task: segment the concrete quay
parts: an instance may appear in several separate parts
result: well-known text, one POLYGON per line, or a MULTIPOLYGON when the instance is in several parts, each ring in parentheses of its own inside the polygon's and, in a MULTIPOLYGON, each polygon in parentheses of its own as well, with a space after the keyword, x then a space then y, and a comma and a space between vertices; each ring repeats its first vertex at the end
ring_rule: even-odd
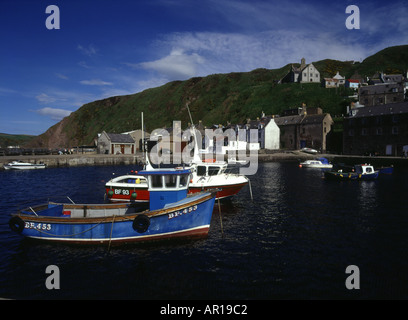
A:
POLYGON ((0 156, 0 169, 4 169, 3 165, 13 161, 20 161, 32 163, 43 163, 47 165, 47 167, 59 167, 82 166, 114 165, 137 165, 143 160, 142 154, 132 155, 112 155, 90 154, 72 154, 68 155, 30 155, 8 156, 0 156))

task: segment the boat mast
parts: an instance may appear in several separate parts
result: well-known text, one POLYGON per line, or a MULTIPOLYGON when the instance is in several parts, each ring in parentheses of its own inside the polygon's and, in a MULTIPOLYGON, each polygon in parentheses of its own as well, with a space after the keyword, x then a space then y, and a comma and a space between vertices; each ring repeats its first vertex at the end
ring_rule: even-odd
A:
POLYGON ((147 152, 145 149, 146 145, 145 147, 144 132, 144 123, 143 112, 141 112, 141 116, 142 132, 142 148, 143 156, 145 160, 145 170, 152 170, 153 168, 150 163, 149 160, 147 152))
POLYGON ((196 136, 194 123, 191 115, 188 103, 186 105, 189 115, 191 123, 191 126, 193 133, 195 144, 194 150, 194 154, 193 161, 197 163, 197 162, 201 162, 201 158, 199 157, 198 150, 198 145, 197 136, 196 136))

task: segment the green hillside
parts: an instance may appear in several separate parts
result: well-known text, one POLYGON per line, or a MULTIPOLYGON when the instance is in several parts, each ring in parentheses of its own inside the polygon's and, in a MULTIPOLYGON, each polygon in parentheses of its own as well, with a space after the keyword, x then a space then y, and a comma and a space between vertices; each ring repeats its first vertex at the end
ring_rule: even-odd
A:
POLYGON ((27 135, 14 135, 2 133, 0 133, 0 148, 5 148, 9 146, 19 146, 23 145, 27 143, 35 138, 35 136, 27 135))
MULTIPOLYGON (((206 77, 198 77, 183 81, 176 81, 132 95, 113 97, 86 104, 30 143, 39 147, 53 147, 57 144, 67 147, 92 144, 98 133, 103 131, 120 133, 141 128, 141 112, 143 112, 145 125, 148 132, 156 128, 172 126, 172 120, 180 120, 184 128, 190 122, 186 106, 189 105, 194 121, 202 120, 203 124, 209 126, 213 124, 242 123, 248 118, 260 117, 263 112, 268 115, 281 113, 285 109, 297 107, 304 103, 311 107, 319 107, 333 116, 344 114, 345 108, 350 102, 351 91, 345 88, 327 89, 318 84, 279 84, 278 82, 290 69, 291 63, 279 69, 258 69, 248 72, 210 75, 206 77)), ((321 77, 334 76, 337 71, 348 78, 356 72, 362 76, 371 76, 378 71, 390 73, 404 73, 408 68, 408 45, 385 49, 359 63, 324 60, 313 63, 321 71, 321 77)))

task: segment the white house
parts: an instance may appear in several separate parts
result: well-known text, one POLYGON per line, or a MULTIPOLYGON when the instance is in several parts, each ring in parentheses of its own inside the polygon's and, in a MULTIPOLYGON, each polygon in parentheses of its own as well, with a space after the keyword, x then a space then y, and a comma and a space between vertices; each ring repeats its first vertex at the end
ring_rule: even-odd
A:
POLYGON ((302 58, 300 67, 296 67, 292 65, 290 70, 288 74, 283 77, 283 78, 279 81, 283 83, 288 82, 292 82, 297 83, 295 82, 306 83, 319 83, 321 82, 320 73, 317 69, 312 63, 307 65, 306 66, 306 62, 305 58, 302 58))
POLYGON ((265 149, 275 150, 280 148, 280 130, 273 117, 265 126, 265 135, 264 133, 265 146, 264 144, 265 149))
POLYGON ((324 78, 324 83, 326 88, 334 88, 345 85, 345 78, 338 73, 340 72, 337 72, 335 76, 332 78, 324 78))

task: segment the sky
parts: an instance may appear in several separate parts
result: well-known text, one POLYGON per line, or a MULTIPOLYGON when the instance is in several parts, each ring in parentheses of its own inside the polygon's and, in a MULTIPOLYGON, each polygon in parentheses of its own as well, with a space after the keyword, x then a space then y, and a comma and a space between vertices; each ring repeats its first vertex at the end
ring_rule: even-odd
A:
POLYGON ((112 96, 132 94, 173 81, 219 73, 245 72, 260 68, 276 69, 290 63, 299 63, 304 56, 307 63, 324 59, 351 60, 359 61, 389 46, 408 44, 408 1, 369 1, 339 0, 335 1, 215 0, 0 0, 0 133, 39 135, 84 104, 112 96), (346 24, 347 19, 356 27, 359 21, 359 29, 349 29, 346 24), (346 12, 348 5, 356 5, 358 10, 346 12), (49 5, 55 5, 58 10, 46 10, 49 5))

